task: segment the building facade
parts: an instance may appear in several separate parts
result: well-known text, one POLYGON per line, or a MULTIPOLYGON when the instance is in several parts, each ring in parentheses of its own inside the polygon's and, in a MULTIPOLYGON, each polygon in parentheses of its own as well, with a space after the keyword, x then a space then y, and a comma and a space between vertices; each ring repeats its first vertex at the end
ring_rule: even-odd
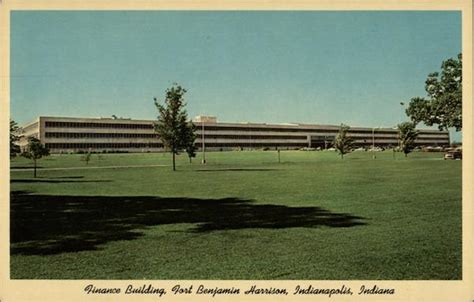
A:
MULTIPOLYGON (((26 137, 33 136, 39 139, 52 153, 93 151, 94 152, 152 152, 163 151, 164 147, 154 130, 154 121, 150 120, 117 119, 109 118, 92 118, 50 117, 42 116, 32 123, 23 126, 23 138, 20 142, 20 146, 26 145, 26 137)), ((259 149, 266 148, 271 149, 330 148, 339 130, 338 125, 282 124, 232 123, 217 122, 216 117, 197 117, 194 121, 197 127, 197 138, 196 142, 198 149, 214 150, 259 149)), ((398 130, 389 128, 373 128, 351 127, 347 134, 353 139, 354 146, 368 148, 374 145, 378 147, 396 147, 398 143, 398 130)), ((428 130, 419 130, 419 134, 415 143, 419 146, 450 146, 449 131, 428 130)))

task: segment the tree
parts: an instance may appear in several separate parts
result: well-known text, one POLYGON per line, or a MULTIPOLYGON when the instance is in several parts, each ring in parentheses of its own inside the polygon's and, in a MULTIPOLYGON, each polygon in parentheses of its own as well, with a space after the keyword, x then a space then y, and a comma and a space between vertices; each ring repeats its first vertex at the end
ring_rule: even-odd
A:
POLYGON ((344 155, 345 154, 349 153, 352 147, 352 140, 351 138, 347 136, 347 133, 350 128, 349 126, 342 124, 341 125, 339 131, 339 132, 336 136, 334 142, 334 148, 338 151, 341 156, 342 160, 344 155))
POLYGON ((451 58, 442 62, 441 68, 442 70, 440 75, 438 72, 430 73, 425 83, 425 89, 429 98, 417 97, 411 99, 406 110, 407 115, 415 125, 422 122, 429 126, 437 125, 440 130, 446 130, 450 127, 455 127, 457 132, 462 130, 462 54, 458 54, 457 59, 451 58))
POLYGON ((83 159, 86 163, 87 166, 90 160, 91 160, 91 156, 92 154, 90 150, 82 157, 82 161, 83 159))
POLYGON ((158 110, 159 114, 157 122, 154 125, 155 131, 158 135, 164 146, 172 153, 173 171, 176 171, 175 156, 179 154, 182 150, 186 150, 190 145, 190 141, 194 134, 195 128, 190 126, 188 122, 187 113, 184 109, 185 105, 186 105, 183 98, 186 90, 175 83, 172 87, 166 90, 166 95, 164 105, 160 104, 156 98, 154 98, 154 103, 158 110))
POLYGON ((21 155, 22 156, 29 159, 32 159, 34 163, 34 177, 36 178, 37 174, 36 169, 37 171, 37 160, 41 159, 44 156, 49 156, 49 150, 42 144, 41 144, 40 140, 34 137, 28 137, 28 143, 21 155))
POLYGON ((415 145, 415 141, 418 135, 418 131, 415 128, 415 124, 411 122, 405 122, 398 125, 400 149, 404 152, 405 156, 406 157, 413 149, 415 145))
POLYGON ((195 124, 189 121, 187 129, 186 142, 186 146, 185 150, 188 156, 190 164, 191 162, 192 164, 192 158, 196 157, 196 154, 197 148, 195 144, 196 136, 196 130, 197 128, 195 124))
POLYGON ((18 154, 21 152, 20 148, 17 144, 21 137, 22 136, 18 134, 21 130, 20 126, 19 128, 16 122, 12 120, 10 120, 10 158, 14 158, 18 154))

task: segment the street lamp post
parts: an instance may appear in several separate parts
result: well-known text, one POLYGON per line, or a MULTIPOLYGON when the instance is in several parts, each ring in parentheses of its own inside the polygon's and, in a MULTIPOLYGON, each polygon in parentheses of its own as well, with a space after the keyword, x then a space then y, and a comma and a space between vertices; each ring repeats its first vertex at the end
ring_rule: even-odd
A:
POLYGON ((375 132, 375 128, 373 128, 372 131, 372 147, 373 159, 377 158, 376 157, 375 152, 375 138, 374 134, 375 132))
POLYGON ((204 120, 201 121, 202 127, 202 131, 201 129, 202 139, 201 137, 202 143, 202 151, 203 153, 202 164, 206 164, 205 153, 205 137, 204 130, 205 132, 204 124, 204 120))
POLYGON ((393 147, 393 159, 397 158, 396 157, 395 153, 400 150, 400 134, 397 126, 393 127, 392 129, 397 130, 397 147, 393 147), (397 150, 395 149, 398 148, 397 150))

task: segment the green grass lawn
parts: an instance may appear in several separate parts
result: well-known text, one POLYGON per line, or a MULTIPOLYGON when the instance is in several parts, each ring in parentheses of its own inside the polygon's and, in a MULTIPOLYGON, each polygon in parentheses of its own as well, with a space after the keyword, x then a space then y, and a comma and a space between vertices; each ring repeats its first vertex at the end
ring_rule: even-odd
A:
POLYGON ((39 161, 38 178, 34 179, 30 161, 20 158, 11 161, 11 278, 42 279, 353 279, 462 279, 461 200, 461 161, 443 161, 441 153, 411 153, 407 159, 398 152, 394 160, 392 152, 377 153, 376 161, 369 152, 354 152, 342 160, 333 152, 282 151, 280 164, 275 151, 207 152, 208 165, 201 165, 199 156, 190 165, 185 155, 178 157, 177 171, 173 173, 169 154, 115 154, 93 155, 88 165, 77 155, 54 155, 39 161), (56 169, 63 167, 77 167, 73 169, 56 169), (95 168, 121 166, 116 168, 95 168))

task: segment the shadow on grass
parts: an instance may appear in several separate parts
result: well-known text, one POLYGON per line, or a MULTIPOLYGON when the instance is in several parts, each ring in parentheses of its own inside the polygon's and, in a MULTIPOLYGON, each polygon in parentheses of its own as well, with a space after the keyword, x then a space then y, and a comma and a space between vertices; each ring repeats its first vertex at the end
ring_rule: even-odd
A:
MULTIPOLYGON (((10 170, 17 170, 30 169, 34 169, 34 166, 12 166, 11 165, 10 170)), ((37 169, 42 169, 43 167, 41 166, 37 166, 37 169)))
POLYGON ((11 179, 10 183, 88 183, 111 182, 111 180, 80 180, 60 179, 46 179, 36 178, 33 178, 29 179, 11 179))
POLYGON ((197 224, 187 232, 206 232, 222 230, 233 230, 255 228, 275 229, 301 227, 311 228, 318 227, 351 227, 365 224, 363 218, 343 213, 334 213, 318 207, 291 207, 267 204, 256 204, 250 200, 234 198, 212 199, 177 198, 165 198, 146 196, 69 196, 35 195, 22 191, 11 192, 11 254, 42 255, 89 250, 96 250, 99 245, 118 240, 133 240, 142 235, 140 229, 150 226, 185 223, 197 224))
POLYGON ((195 171, 198 172, 217 172, 230 171, 243 172, 247 171, 251 172, 256 171, 274 171, 279 169, 267 168, 230 168, 220 169, 216 168, 218 169, 200 169, 195 171))

